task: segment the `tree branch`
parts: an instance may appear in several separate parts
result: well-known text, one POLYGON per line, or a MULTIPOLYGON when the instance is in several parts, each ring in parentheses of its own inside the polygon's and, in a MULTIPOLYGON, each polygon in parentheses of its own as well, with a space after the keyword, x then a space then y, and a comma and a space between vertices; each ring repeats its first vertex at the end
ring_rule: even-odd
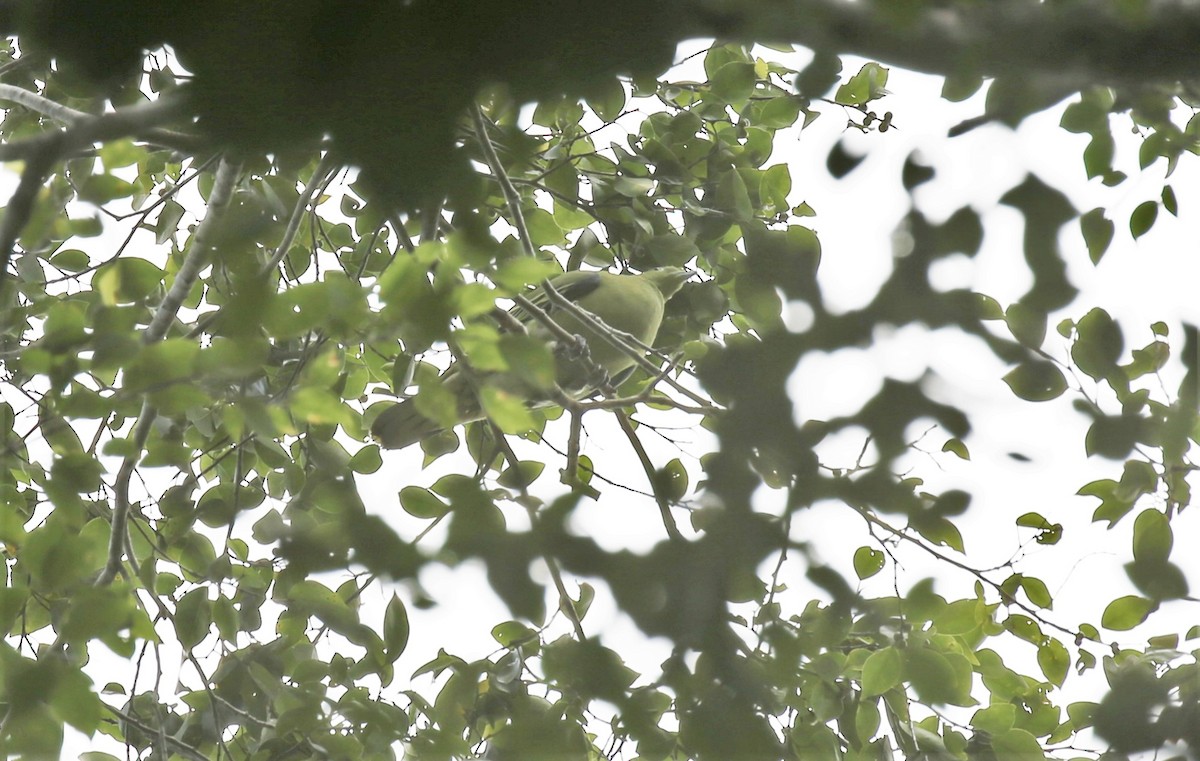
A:
POLYGON ((1094 84, 1146 84, 1148 79, 1170 82, 1195 78, 1200 72, 1194 46, 1200 37, 1200 6, 1186 2, 1145 3, 1135 12, 1122 11, 1122 5, 1098 0, 1068 3, 920 3, 912 14, 889 12, 888 3, 841 0, 779 0, 751 6, 726 0, 701 0, 703 10, 681 21, 680 38, 713 36, 758 42, 776 41, 800 44, 820 52, 861 55, 924 72, 944 75, 1033 76, 1073 91, 1094 84))
POLYGON ((483 151, 486 162, 499 185, 512 218, 512 223, 517 231, 519 240, 527 256, 536 258, 537 252, 531 241, 524 218, 519 195, 506 173, 488 133, 488 122, 483 113, 482 108, 476 105, 472 111, 477 140, 483 151))
POLYGON ((92 117, 93 115, 70 108, 32 92, 12 85, 0 84, 0 100, 12 102, 60 122, 68 126, 92 117))
MULTIPOLYGON (((95 143, 113 140, 176 118, 182 113, 180 101, 172 99, 160 100, 85 119, 76 119, 66 130, 49 132, 19 143, 0 145, 0 161, 18 159, 27 161, 21 180, 9 203, 0 226, 0 288, 4 284, 15 243, 32 214, 33 203, 42 184, 57 161, 95 143)), ((40 101, 50 102, 37 96, 32 96, 40 101)))
POLYGON ((176 276, 171 288, 158 308, 143 337, 144 343, 153 343, 165 337, 172 322, 203 268, 208 264, 212 248, 212 240, 222 213, 230 198, 239 175, 240 166, 223 160, 218 167, 214 184, 209 200, 209 212, 194 234, 188 253, 176 276))
POLYGON ((648 479, 662 518, 665 530, 671 540, 676 541, 685 541, 670 511, 670 505, 663 494, 656 474, 656 470, 637 434, 626 412, 622 410, 617 410, 616 415, 620 425, 644 470, 648 479))
POLYGON ((332 152, 327 152, 322 158, 296 204, 290 217, 280 242, 271 258, 263 267, 260 273, 263 277, 280 264, 288 252, 311 200, 317 193, 325 179, 335 169, 335 163, 332 157, 332 152))
MULTIPOLYGON (((215 183, 209 199, 209 211, 195 232, 186 257, 177 274, 171 288, 167 293, 143 335, 143 343, 150 344, 158 342, 165 336, 180 307, 209 258, 212 238, 225 207, 230 198, 239 173, 238 167, 223 160, 217 171, 215 183)), ((116 476, 114 488, 112 526, 106 567, 95 582, 98 587, 112 582, 121 571, 127 532, 130 482, 157 413, 149 399, 145 399, 130 435, 130 448, 124 458, 116 476)))

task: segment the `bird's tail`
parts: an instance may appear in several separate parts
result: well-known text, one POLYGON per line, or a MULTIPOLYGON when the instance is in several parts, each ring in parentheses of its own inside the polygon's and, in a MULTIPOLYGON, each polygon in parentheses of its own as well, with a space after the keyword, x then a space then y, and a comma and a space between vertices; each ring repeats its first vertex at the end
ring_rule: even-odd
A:
POLYGON ((376 418, 371 427, 372 436, 386 449, 401 449, 442 431, 443 427, 418 412, 412 399, 399 403, 387 409, 376 418))

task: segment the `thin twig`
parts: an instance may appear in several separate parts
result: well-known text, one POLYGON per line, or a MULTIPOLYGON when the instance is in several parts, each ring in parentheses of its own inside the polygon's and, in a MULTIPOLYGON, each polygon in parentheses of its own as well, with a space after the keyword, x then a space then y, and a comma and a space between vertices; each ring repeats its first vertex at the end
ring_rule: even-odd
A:
MULTIPOLYGON (((565 586, 557 560, 546 551, 541 551, 540 556, 546 564, 559 596, 560 608, 571 621, 577 637, 581 642, 587 639, 580 620, 565 586)), ((520 480, 520 462, 507 440, 503 431, 490 418, 486 418, 493 432, 495 441, 517 480, 518 488, 524 498, 530 497, 526 484, 520 480)), ((457 365, 472 388, 473 393, 478 393, 476 375, 470 365, 454 345, 450 343, 450 349, 457 365)), ((539 520, 536 511, 531 505, 529 499, 522 500, 528 512, 531 523, 535 528, 539 520)))
POLYGON ((850 504, 851 509, 855 510, 869 525, 878 526, 897 538, 917 546, 935 558, 966 572, 998 592, 1006 603, 1019 608, 1041 623, 1072 638, 1080 636, 1079 632, 1059 625, 1047 619, 1037 610, 1006 593, 1001 586, 976 569, 919 541, 906 532, 896 528, 879 518, 867 508, 850 504))
POLYGON ((564 470, 565 479, 569 486, 575 487, 581 484, 578 470, 581 445, 582 425, 582 411, 572 410, 569 412, 570 418, 570 427, 566 463, 564 470))
POLYGON ((531 241, 524 218, 520 197, 505 171, 488 133, 488 122, 481 107, 477 106, 472 110, 477 140, 483 151, 487 163, 499 185, 512 218, 511 222, 517 231, 519 240, 527 256, 536 258, 537 252, 531 241))
POLYGON ((204 220, 197 228, 189 247, 189 251, 177 274, 170 290, 157 310, 143 337, 143 343, 153 343, 163 338, 203 268, 208 264, 212 248, 212 241, 217 231, 217 222, 230 198, 240 172, 240 166, 223 160, 217 169, 214 186, 209 199, 209 211, 204 220))
POLYGON ((405 249, 406 252, 411 253, 415 250, 415 246, 406 228, 403 220, 395 212, 389 215, 388 220, 392 226, 396 233, 401 246, 405 249))
POLYGON ((298 229, 312 199, 322 185, 324 179, 335 169, 335 163, 332 157, 332 152, 327 152, 322 158, 300 197, 294 207, 280 242, 271 258, 262 268, 259 275, 264 276, 277 267, 289 251, 298 229))
POLYGON ((662 492, 660 481, 657 477, 657 472, 629 419, 628 414, 623 410, 617 409, 616 415, 620 425, 644 470, 648 479, 662 518, 665 530, 671 540, 678 541, 685 541, 670 511, 670 504, 662 492))
POLYGON ((438 201, 428 208, 423 218, 420 233, 422 243, 435 240, 439 233, 439 229, 441 225, 441 216, 443 208, 443 201, 438 201))
POLYGON ((105 709, 122 721, 148 735, 153 735, 163 737, 166 743, 179 751, 184 755, 202 761, 209 761, 208 756, 197 749, 172 736, 160 732, 159 728, 148 725, 134 718, 133 716, 111 706, 104 704, 105 709))
MULTIPOLYGON (((571 622, 577 638, 581 643, 588 640, 577 612, 563 581, 561 570, 556 559, 546 551, 542 551, 540 555, 546 564, 559 597, 559 607, 571 622)), ((496 441, 516 478, 519 490, 525 498, 529 496, 526 485, 521 479, 520 462, 499 427, 489 419, 496 441)), ((538 520, 536 511, 526 499, 525 504, 532 525, 536 527, 538 520)))

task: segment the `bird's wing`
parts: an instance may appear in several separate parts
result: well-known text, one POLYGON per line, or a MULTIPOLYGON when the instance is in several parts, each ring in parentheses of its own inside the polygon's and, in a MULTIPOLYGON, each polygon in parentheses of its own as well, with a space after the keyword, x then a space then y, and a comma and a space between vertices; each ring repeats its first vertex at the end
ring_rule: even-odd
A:
MULTIPOLYGON (((558 293, 571 302, 576 303, 595 291, 601 286, 603 275, 597 272, 572 271, 556 277, 550 281, 558 293)), ((534 305, 549 313, 553 313, 555 306, 544 288, 538 287, 524 294, 534 305)), ((528 324, 532 318, 521 306, 516 306, 509 312, 520 321, 528 324)))

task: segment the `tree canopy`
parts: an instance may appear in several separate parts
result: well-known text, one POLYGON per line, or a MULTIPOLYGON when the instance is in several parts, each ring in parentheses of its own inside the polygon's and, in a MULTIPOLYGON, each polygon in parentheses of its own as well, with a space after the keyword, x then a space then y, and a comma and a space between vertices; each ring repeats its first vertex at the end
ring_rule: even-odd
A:
MULTIPOLYGON (((93 758, 645 759, 1124 758, 1145 750, 1196 754, 1200 739, 1200 665, 1186 649, 1200 631, 1155 630, 1157 614, 1195 603, 1173 537, 1190 497, 1193 446, 1200 440, 1200 340, 1190 324, 1120 325, 1103 306, 1079 306, 1062 239, 1079 236, 1099 264, 1121 226, 1138 238, 1179 207, 1170 183, 1122 219, 1106 208, 1078 210, 1059 189, 1031 173, 1000 198, 1024 223, 1012 266, 1028 269, 1029 288, 1010 304, 966 288, 941 288, 930 273, 951 256, 976 257, 986 237, 980 211, 966 204, 939 222, 913 207, 901 224, 906 242, 866 304, 831 308, 819 282, 824 251, 812 224, 822 199, 804 199, 776 140, 824 117, 883 146, 897 125, 921 117, 887 110, 889 66, 943 75, 948 102, 987 90, 982 110, 950 131, 959 136, 990 122, 1011 126, 1066 100, 1060 129, 1089 136, 1077 171, 1109 187, 1125 183, 1114 134, 1135 128, 1142 169, 1162 159, 1171 170, 1200 151, 1193 56, 1200 11, 1185 3, 836 0, 507 3, 243 3, 2 1, 0 25, 9 35, 0 64, 0 155, 20 172, 0 221, 0 361, 3 367, 0 527, 8 574, 0 595, 0 745, 10 757, 58 758, 68 728, 92 739, 93 758), (811 420, 787 384, 804 358, 872 345, 883 330, 956 331, 1007 367, 1002 382, 1029 405, 1068 399, 1090 424, 1080 448, 1111 472, 1078 488, 1095 503, 1092 522, 1133 527, 1123 567, 1131 594, 1099 589, 1090 619, 1060 621, 1049 585, 1015 561, 984 568, 961 532, 975 493, 929 488, 909 460, 932 440, 938 457, 970 460, 973 419, 923 377, 887 379, 850 414, 811 420), (423 415, 453 423, 455 399, 438 379, 450 360, 474 375, 513 373, 552 386, 557 348, 529 335, 505 313, 564 270, 648 271, 683 266, 698 273, 669 302, 655 342, 627 378, 589 398, 541 408, 485 386, 478 401, 488 417, 421 441, 420 465, 445 472, 429 483, 369 438, 370 423, 395 399, 414 396, 423 415), (482 567, 487 586, 455 593, 501 600, 506 619, 461 624, 491 629, 491 653, 440 652, 414 670, 401 656, 442 602, 423 581, 434 568, 482 567), (819 511, 853 516, 863 535, 847 573, 792 521, 819 511), (631 503, 650 519, 652 547, 615 546, 579 530, 581 517, 631 503), (650 673, 628 666, 632 645, 587 618, 599 598, 671 649, 650 673), (900 556, 912 550, 968 582, 963 595, 906 572, 900 556), (863 453, 851 467, 826 461, 824 442, 855 437, 863 453), (679 42, 716 38, 685 73, 673 66, 679 42), (618 439, 603 447, 583 434, 602 417, 618 439), (1102 672, 1107 683, 1076 700, 1070 685, 1102 672), (795 44, 812 53, 803 67, 772 51, 795 44), (670 432, 704 430, 685 447, 670 432), (844 71, 845 55, 871 59, 844 71)), ((1065 528, 1053 511, 1020 509, 1008 518, 1034 545, 1060 552, 1065 528)), ((907 158, 899 180, 910 195, 934 176, 918 156, 907 158)), ((824 162, 835 178, 853 172, 861 157, 837 144, 824 162)))

